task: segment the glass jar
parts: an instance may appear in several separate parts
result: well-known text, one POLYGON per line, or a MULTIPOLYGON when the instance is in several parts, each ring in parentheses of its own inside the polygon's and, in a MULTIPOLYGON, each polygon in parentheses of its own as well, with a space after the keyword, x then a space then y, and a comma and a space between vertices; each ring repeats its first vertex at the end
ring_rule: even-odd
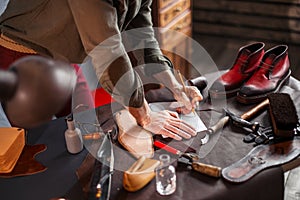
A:
POLYGON ((176 188, 176 177, 175 168, 170 162, 170 156, 167 154, 163 154, 159 156, 160 163, 161 162, 159 167, 156 170, 156 188, 157 192, 161 195, 169 195, 175 192, 176 188))

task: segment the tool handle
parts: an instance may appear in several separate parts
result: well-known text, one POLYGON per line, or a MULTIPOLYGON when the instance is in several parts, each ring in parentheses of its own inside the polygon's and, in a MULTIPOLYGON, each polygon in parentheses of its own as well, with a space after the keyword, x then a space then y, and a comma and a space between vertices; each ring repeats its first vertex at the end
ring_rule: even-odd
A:
POLYGON ((229 121, 229 116, 224 116, 226 117, 221 118, 216 124, 209 128, 212 132, 213 133, 214 133, 223 128, 225 124, 229 121))
POLYGON ((223 170, 219 167, 207 164, 197 162, 193 162, 192 165, 192 167, 194 170, 199 172, 213 177, 217 177, 217 178, 221 176, 221 171, 223 170))
POLYGON ((255 132, 259 129, 259 125, 260 126, 258 122, 253 122, 253 123, 241 118, 242 117, 238 117, 232 113, 230 111, 226 110, 226 114, 229 116, 232 121, 234 125, 239 126, 237 127, 247 128, 255 132))
POLYGON ((259 104, 242 115, 241 114, 241 118, 246 120, 251 118, 263 109, 269 104, 269 100, 267 99, 263 101, 259 104))
POLYGON ((257 132, 260 126, 261 125, 257 122, 253 122, 253 123, 246 121, 245 122, 241 121, 237 122, 239 121, 233 121, 233 124, 239 127, 243 128, 247 128, 254 132, 257 132))
POLYGON ((239 117, 233 116, 235 117, 231 117, 232 121, 233 124, 239 127, 243 128, 247 128, 254 132, 257 132, 260 126, 258 122, 250 122, 246 120, 239 117))

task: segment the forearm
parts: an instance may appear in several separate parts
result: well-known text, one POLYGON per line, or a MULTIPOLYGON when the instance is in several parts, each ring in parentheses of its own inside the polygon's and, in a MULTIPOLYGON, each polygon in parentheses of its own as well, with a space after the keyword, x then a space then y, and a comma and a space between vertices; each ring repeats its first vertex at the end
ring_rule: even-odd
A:
POLYGON ((177 92, 182 90, 183 88, 183 87, 177 80, 171 70, 165 70, 163 71, 155 74, 152 76, 156 79, 166 87, 174 93, 178 93, 177 92))
POLYGON ((150 116, 151 110, 146 100, 144 98, 143 104, 142 106, 138 108, 132 107, 127 107, 127 108, 129 111, 134 117, 139 125, 143 127, 151 122, 150 116))

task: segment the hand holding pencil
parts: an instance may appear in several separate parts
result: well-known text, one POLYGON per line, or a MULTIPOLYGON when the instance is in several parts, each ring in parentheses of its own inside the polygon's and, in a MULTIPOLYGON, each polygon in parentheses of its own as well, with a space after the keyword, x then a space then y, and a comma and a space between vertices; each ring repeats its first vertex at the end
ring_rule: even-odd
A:
POLYGON ((182 86, 182 92, 186 93, 184 94, 174 94, 176 100, 177 100, 183 103, 185 108, 182 109, 182 113, 187 114, 191 112, 191 111, 194 112, 197 102, 202 101, 203 98, 199 90, 194 86, 186 86, 184 82, 183 78, 179 70, 176 70, 177 75, 179 78, 180 82, 182 86))
POLYGON ((161 72, 154 74, 154 78, 164 85, 167 88, 171 90, 175 99, 183 105, 182 109, 179 110, 181 110, 183 114, 187 114, 191 112, 196 106, 197 102, 202 101, 203 98, 200 92, 197 87, 193 86, 188 86, 184 84, 183 78, 181 74, 180 75, 180 71, 174 68, 175 74, 176 75, 173 74, 171 70, 165 70, 161 72))

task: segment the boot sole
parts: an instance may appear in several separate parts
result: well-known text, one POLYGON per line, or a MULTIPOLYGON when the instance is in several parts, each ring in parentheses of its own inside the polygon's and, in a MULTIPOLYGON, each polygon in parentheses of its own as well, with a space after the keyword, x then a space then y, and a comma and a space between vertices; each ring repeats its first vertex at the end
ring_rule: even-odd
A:
POLYGON ((284 78, 283 78, 275 89, 275 90, 272 91, 264 94, 263 95, 259 95, 255 96, 247 97, 239 95, 239 92, 237 95, 237 101, 244 104, 251 104, 260 102, 266 99, 267 95, 272 93, 276 93, 281 89, 283 85, 288 84, 291 73, 291 71, 290 69, 284 78))

